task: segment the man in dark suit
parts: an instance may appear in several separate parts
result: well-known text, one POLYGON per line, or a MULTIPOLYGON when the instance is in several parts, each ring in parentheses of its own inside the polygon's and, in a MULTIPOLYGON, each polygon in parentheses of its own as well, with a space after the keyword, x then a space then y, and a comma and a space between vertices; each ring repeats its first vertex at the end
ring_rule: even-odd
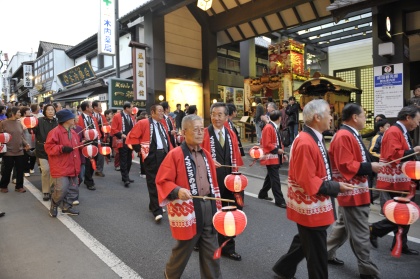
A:
POLYGON ((286 108, 286 113, 288 116, 288 121, 287 126, 289 127, 290 131, 290 144, 291 144, 298 133, 299 117, 299 109, 300 109, 299 105, 296 101, 295 97, 291 96, 290 98, 289 96, 289 104, 286 108))
POLYGON ((240 135, 235 126, 233 122, 233 120, 237 115, 237 109, 235 105, 231 103, 227 104, 226 104, 228 108, 229 112, 228 116, 228 120, 225 122, 224 126, 229 129, 233 131, 237 137, 237 138, 239 145, 240 152, 242 157, 245 156, 244 149, 243 149, 240 137, 240 135))
POLYGON ((169 135, 172 146, 174 147, 176 146, 175 141, 175 137, 177 134, 175 123, 174 119, 170 116, 169 115, 170 111, 170 107, 168 103, 168 102, 165 101, 160 103, 164 110, 164 121, 162 121, 166 126, 167 131, 169 135))

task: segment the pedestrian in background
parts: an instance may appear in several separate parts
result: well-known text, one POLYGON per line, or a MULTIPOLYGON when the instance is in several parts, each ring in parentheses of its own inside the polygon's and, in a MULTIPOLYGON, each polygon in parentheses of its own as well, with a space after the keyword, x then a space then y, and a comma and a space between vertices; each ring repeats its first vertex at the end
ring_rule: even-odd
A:
POLYGON ((255 127, 256 131, 257 139, 257 145, 261 144, 260 143, 262 132, 262 128, 264 125, 261 118, 264 114, 264 108, 262 104, 261 103, 261 98, 257 97, 254 100, 256 104, 256 110, 254 120, 255 127))
POLYGON ((299 113, 300 107, 298 103, 296 103, 296 100, 294 96, 290 96, 292 97, 289 97, 289 103, 287 107, 286 108, 286 114, 288 115, 288 119, 287 126, 289 127, 290 131, 290 144, 292 144, 294 139, 297 135, 298 134, 299 120, 299 113))

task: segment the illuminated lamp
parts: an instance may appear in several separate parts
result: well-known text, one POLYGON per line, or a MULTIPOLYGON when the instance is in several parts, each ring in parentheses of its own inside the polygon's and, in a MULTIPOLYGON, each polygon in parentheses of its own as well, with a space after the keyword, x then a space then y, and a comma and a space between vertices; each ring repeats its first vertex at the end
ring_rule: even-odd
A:
MULTIPOLYGON (((410 199, 402 197, 394 197, 394 199, 387 201, 384 205, 383 210, 384 214, 388 220, 396 224, 401 225, 409 225, 414 223, 419 217, 420 213, 420 209, 418 205, 410 201, 410 199)), ((402 246, 402 241, 401 236, 403 231, 403 227, 399 225, 398 230, 396 237, 396 242, 392 251, 391 255, 398 258, 401 256, 402 246)))
POLYGON ((224 183, 227 189, 234 193, 234 196, 236 201, 239 206, 243 207, 244 203, 242 197, 240 193, 241 192, 245 189, 248 183, 248 180, 246 176, 238 172, 232 172, 232 173, 226 176, 224 180, 224 183))
POLYGON ((85 131, 84 132, 84 138, 87 140, 91 141, 95 139, 97 139, 98 135, 98 131, 97 133, 96 129, 89 129, 85 131))
POLYGON ((101 127, 103 133, 107 134, 111 132, 111 126, 109 125, 103 125, 102 128, 101 127))
POLYGON ((213 216, 213 224, 216 230, 221 234, 230 237, 235 236, 241 234, 244 230, 247 224, 247 218, 244 212, 240 210, 235 206, 225 206, 213 216))
POLYGON ((253 107, 257 106, 256 102, 252 102, 251 106, 253 107))
POLYGON ((101 146, 99 149, 99 153, 105 156, 109 155, 111 152, 111 148, 107 146, 101 146))
POLYGON ((204 11, 206 11, 211 8, 212 4, 212 0, 198 0, 197 3, 197 7, 198 7, 204 11))
POLYGON ((264 153, 262 149, 258 146, 254 146, 250 149, 249 153, 250 155, 253 159, 258 159, 262 157, 264 153))
POLYGON ((404 174, 410 178, 415 180, 419 180, 420 178, 420 162, 418 161, 410 161, 403 163, 401 169, 404 174))
POLYGON ((213 105, 215 103, 217 103, 217 99, 213 99, 212 101, 213 105))
POLYGON ((158 99, 160 100, 158 101, 163 101, 164 100, 164 96, 163 95, 159 95, 158 99))
POLYGON ((92 145, 86 145, 82 150, 82 152, 83 156, 84 156, 90 160, 92 167, 92 169, 96 170, 96 163, 94 159, 94 158, 98 153, 98 149, 96 146, 92 145))
POLYGON ((9 142, 12 138, 11 134, 7 133, 0 133, 0 143, 4 144, 9 142))
POLYGON ((132 110, 132 115, 137 115, 139 109, 137 107, 133 107, 132 110))
POLYGON ((25 127, 29 129, 32 128, 36 127, 38 124, 38 119, 36 117, 30 116, 31 117, 27 116, 29 117, 25 117, 22 122, 25 127))

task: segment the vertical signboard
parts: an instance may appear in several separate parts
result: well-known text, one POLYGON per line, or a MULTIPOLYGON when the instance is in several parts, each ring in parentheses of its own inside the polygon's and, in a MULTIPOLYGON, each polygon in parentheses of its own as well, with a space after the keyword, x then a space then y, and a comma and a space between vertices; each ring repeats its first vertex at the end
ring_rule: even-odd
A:
POLYGON ((116 109, 121 109, 125 102, 131 102, 133 106, 142 109, 146 109, 146 101, 137 101, 133 100, 133 81, 126 79, 110 78, 108 88, 109 99, 108 97, 109 104, 109 108, 116 109))
POLYGON ((25 65, 24 63, 23 67, 24 85, 25 88, 32 88, 33 86, 33 78, 32 69, 32 65, 25 65))
POLYGON ((116 24, 115 17, 115 5, 114 0, 100 0, 100 20, 98 36, 98 54, 111 55, 115 55, 115 22, 116 24))
POLYGON ((146 99, 146 87, 147 89, 146 82, 146 55, 145 57, 146 52, 145 49, 132 46, 132 54, 133 76, 133 89, 135 93, 133 97, 135 101, 136 100, 140 100, 145 101, 146 99))
POLYGON ((389 117, 397 117, 398 113, 402 108, 404 104, 403 83, 403 65, 401 62, 400 64, 386 65, 374 67, 374 115, 383 114, 389 117))

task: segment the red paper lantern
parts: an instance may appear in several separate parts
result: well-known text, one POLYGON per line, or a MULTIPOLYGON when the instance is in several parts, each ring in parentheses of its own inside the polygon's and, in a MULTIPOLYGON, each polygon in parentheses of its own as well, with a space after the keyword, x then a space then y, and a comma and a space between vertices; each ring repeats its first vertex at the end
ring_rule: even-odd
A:
POLYGON ((133 107, 132 110, 132 115, 137 115, 139 109, 137 107, 133 107))
POLYGON ((415 180, 419 180, 420 178, 420 162, 418 161, 409 161, 403 163, 401 168, 404 174, 410 178, 415 180))
MULTIPOLYGON (((401 197, 394 197, 394 199, 388 201, 384 204, 383 211, 388 220, 395 223, 399 225, 409 225, 415 222, 419 217, 420 213, 420 209, 418 205, 410 201, 410 199, 401 197)), ((399 226, 396 236, 396 241, 393 249, 391 255, 398 258, 401 254, 402 248, 402 241, 401 236, 403 231, 403 227, 399 226)))
POLYGON ((37 126, 38 124, 38 119, 36 117, 32 116, 28 117, 25 117, 23 120, 23 124, 26 128, 30 129, 28 128, 33 128, 37 126))
POLYGON ((9 142, 12 138, 11 134, 7 133, 0 133, 0 143, 4 144, 9 142))
POLYGON ((86 145, 82 150, 82 154, 87 158, 91 158, 95 157, 98 153, 98 148, 96 146, 92 145, 86 145))
POLYGON ((89 141, 96 139, 97 139, 98 135, 98 133, 96 129, 89 129, 84 131, 84 138, 87 140, 91 140, 89 141))
POLYGON ((264 153, 262 149, 258 146, 254 146, 250 149, 249 153, 251 157, 255 159, 259 159, 264 153))
POLYGON ((184 141, 184 136, 180 135, 178 135, 177 138, 177 143, 180 144, 184 141))
POLYGON ((238 172, 232 172, 232 173, 226 176, 224 180, 224 183, 227 189, 233 192, 236 192, 234 193, 235 199, 236 201, 239 206, 243 206, 244 205, 242 196, 241 196, 240 192, 244 190, 246 187, 248 183, 248 181, 247 177, 238 172))
POLYGON ((111 152, 111 148, 107 146, 103 146, 99 148, 99 153, 105 156, 110 154, 111 152))
POLYGON ((213 224, 216 230, 221 234, 230 237, 235 236, 241 234, 244 230, 247 224, 247 218, 244 212, 236 208, 236 206, 225 206, 213 216, 213 224))
POLYGON ((111 126, 109 125, 103 125, 102 128, 102 132, 106 134, 110 133, 111 131, 111 126))

